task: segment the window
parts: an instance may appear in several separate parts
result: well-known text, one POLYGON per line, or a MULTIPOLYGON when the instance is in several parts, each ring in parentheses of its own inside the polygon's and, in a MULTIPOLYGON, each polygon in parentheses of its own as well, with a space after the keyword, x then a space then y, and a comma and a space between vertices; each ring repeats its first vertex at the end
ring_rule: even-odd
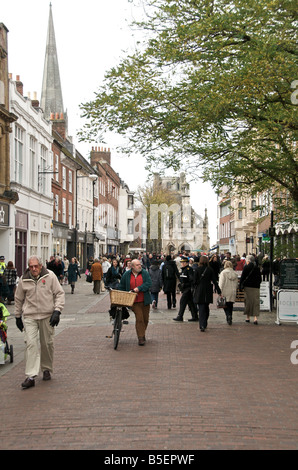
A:
POLYGON ((49 235, 47 234, 42 233, 41 236, 41 258, 44 263, 45 263, 45 261, 49 259, 49 235))
POLYGON ((59 197, 56 193, 55 197, 54 208, 54 220, 57 221, 58 221, 59 211, 59 197))
POLYGON ((31 237, 30 256, 34 255, 38 255, 38 233, 36 232, 31 232, 31 237))
POLYGON ((133 219, 128 219, 128 234, 133 234, 133 219))
POLYGON ((36 149, 36 140, 31 136, 30 135, 29 144, 29 184, 30 188, 34 189, 38 189, 36 188, 37 178, 37 170, 36 149))
POLYGON ((62 187, 65 191, 66 189, 66 169, 63 165, 62 170, 62 187))
POLYGON ((72 191, 73 183, 72 185, 73 179, 73 175, 72 171, 69 170, 68 175, 69 187, 68 189, 71 194, 72 192, 72 191))
POLYGON ((134 206, 134 199, 133 195, 128 195, 128 208, 129 210, 133 210, 134 206))
POLYGON ((70 199, 68 202, 68 222, 69 228, 72 228, 73 224, 72 223, 72 202, 70 199))
POLYGON ((62 222, 65 223, 66 223, 66 200, 64 197, 62 200, 62 222))
POLYGON ((54 168, 55 174, 55 179, 58 183, 59 181, 59 157, 56 153, 55 156, 55 170, 54 168))
POLYGON ((16 125, 15 128, 15 172, 14 176, 16 182, 21 183, 23 182, 23 169, 24 147, 24 132, 20 127, 16 125))
POLYGON ((41 172, 39 176, 40 176, 39 181, 39 191, 43 194, 47 193, 46 192, 47 187, 46 184, 47 180, 46 179, 46 173, 43 173, 46 171, 47 163, 47 149, 42 144, 40 147, 40 172, 41 172))

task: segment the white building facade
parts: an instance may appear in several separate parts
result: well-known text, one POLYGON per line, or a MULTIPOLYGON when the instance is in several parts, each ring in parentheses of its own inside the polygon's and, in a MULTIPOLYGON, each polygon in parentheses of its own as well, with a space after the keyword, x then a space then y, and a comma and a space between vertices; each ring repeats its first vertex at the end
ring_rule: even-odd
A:
POLYGON ((21 275, 26 267, 29 256, 36 255, 40 257, 44 263, 49 259, 52 242, 51 225, 52 227, 53 204, 51 188, 52 168, 52 130, 51 123, 45 120, 42 110, 34 108, 30 99, 23 96, 19 80, 14 81, 10 78, 10 111, 19 117, 12 127, 10 146, 11 152, 10 159, 11 187, 18 193, 19 199, 12 209, 10 230, 9 245, 4 252, 8 254, 7 259, 14 260, 19 275, 21 275))

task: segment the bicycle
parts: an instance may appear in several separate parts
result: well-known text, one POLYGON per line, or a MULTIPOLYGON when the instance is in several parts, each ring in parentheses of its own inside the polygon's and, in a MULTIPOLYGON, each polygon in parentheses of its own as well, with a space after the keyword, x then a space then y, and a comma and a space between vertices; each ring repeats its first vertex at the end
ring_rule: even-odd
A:
POLYGON ((115 307, 115 313, 113 317, 114 320, 112 336, 114 339, 114 349, 116 350, 118 346, 121 331, 124 320, 122 320, 123 314, 123 307, 131 307, 133 304, 137 295, 136 293, 132 292, 122 291, 116 290, 109 288, 110 298, 111 304, 111 308, 115 307))

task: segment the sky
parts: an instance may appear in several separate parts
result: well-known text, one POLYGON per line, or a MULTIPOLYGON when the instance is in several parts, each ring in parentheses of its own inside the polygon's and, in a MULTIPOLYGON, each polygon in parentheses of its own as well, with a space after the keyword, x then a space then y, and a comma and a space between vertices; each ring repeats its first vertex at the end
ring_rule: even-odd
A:
MULTIPOLYGON (((106 144, 95 142, 89 144, 77 142, 76 132, 83 126, 84 122, 80 116, 79 104, 94 99, 96 92, 102 84, 106 72, 121 61, 127 52, 133 52, 138 39, 130 26, 133 19, 142 15, 142 9, 137 8, 128 0, 51 0, 62 91, 64 107, 68 114, 69 135, 71 135, 78 151, 87 159, 92 146, 101 146, 111 149, 112 159, 111 163, 113 168, 132 191, 145 184, 148 177, 145 167, 145 162, 139 155, 125 156, 115 151, 121 139, 115 134, 107 135, 106 144)), ((40 101, 46 44, 46 40, 50 5, 50 0, 11 0, 1 4, 0 20, 8 29, 8 70, 14 81, 19 74, 24 87, 24 96, 33 96, 34 91, 40 101)), ((217 240, 217 198, 209 183, 196 183, 190 182, 191 205, 202 218, 206 207, 208 211, 210 243, 214 245, 217 240)))

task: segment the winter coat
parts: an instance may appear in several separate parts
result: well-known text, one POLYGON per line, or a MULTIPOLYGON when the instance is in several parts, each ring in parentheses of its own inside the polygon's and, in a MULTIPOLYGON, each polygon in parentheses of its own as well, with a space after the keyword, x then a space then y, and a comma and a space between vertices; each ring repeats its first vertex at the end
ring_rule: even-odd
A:
POLYGON ((194 302, 197 304, 208 304, 213 303, 213 287, 212 283, 213 283, 218 294, 222 293, 217 282, 215 273, 209 266, 205 265, 199 265, 195 271, 194 282, 194 302))
POLYGON ((152 284, 150 290, 153 293, 158 293, 162 287, 162 274, 160 269, 158 265, 151 265, 151 267, 149 269, 149 275, 151 279, 152 284))
POLYGON ((259 267, 254 263, 249 263, 244 266, 241 277, 240 282, 240 284, 241 288, 245 287, 249 287, 260 288, 261 280, 261 275, 259 267))
POLYGON ((101 266, 100 262, 94 262, 91 267, 90 271, 92 274, 92 279, 93 281, 97 281, 102 279, 103 275, 102 264, 101 266))
POLYGON ((122 273, 122 268, 119 267, 119 265, 116 269, 113 265, 108 269, 105 281, 106 286, 108 286, 115 289, 119 289, 118 285, 120 281, 122 273))
POLYGON ((176 262, 174 260, 170 260, 165 262, 162 268, 162 275, 163 289, 165 293, 167 293, 172 292, 176 290, 176 282, 178 278, 179 280, 179 273, 176 262))
POLYGON ((21 277, 18 284, 15 295, 15 314, 16 318, 20 318, 23 314, 24 317, 30 317, 35 320, 41 320, 50 317, 53 313, 54 310, 62 312, 65 302, 65 294, 63 289, 54 273, 43 266, 39 277, 37 281, 31 278, 29 267, 21 277))
MULTIPOLYGON (((151 279, 148 272, 144 269, 142 269, 141 274, 142 272, 143 283, 140 287, 139 285, 139 291, 144 293, 144 304, 145 306, 151 304, 152 301, 150 292, 151 284, 151 279)), ((131 274, 132 270, 130 269, 124 273, 121 279, 119 286, 119 290, 126 291, 130 291, 130 282, 131 274)))
POLYGON ((80 274, 77 263, 70 263, 68 269, 68 283, 70 284, 76 282, 78 276, 81 277, 80 274))
POLYGON ((220 273, 219 280, 219 286, 221 290, 222 295, 225 297, 227 302, 235 302, 238 284, 238 277, 236 273, 233 269, 234 268, 226 268, 220 273))

